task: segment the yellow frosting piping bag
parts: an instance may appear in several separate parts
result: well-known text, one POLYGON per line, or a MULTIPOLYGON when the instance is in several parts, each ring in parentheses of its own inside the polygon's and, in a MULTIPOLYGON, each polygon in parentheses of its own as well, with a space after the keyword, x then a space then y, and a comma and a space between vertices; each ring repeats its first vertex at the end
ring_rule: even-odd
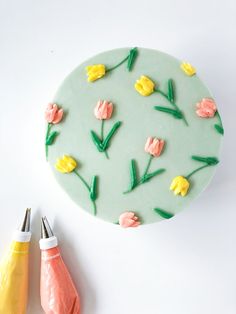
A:
POLYGON ((64 262, 62 258, 59 250, 57 238, 55 237, 46 217, 43 217, 41 221, 41 239, 39 243, 41 251, 41 269, 40 286, 41 304, 43 309, 46 314, 58 313, 75 314, 80 314, 80 298, 72 279, 64 262))
POLYGON ((26 312, 28 297, 28 276, 29 254, 29 245, 31 237, 30 226, 30 221, 31 209, 26 209, 24 220, 19 230, 15 231, 11 245, 9 250, 3 259, 0 264, 0 313, 7 314, 25 314, 26 312))

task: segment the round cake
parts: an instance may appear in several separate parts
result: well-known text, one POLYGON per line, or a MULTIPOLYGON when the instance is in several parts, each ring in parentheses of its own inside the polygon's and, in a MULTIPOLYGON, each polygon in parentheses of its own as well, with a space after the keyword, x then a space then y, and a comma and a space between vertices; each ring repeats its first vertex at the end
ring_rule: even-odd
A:
POLYGON ((171 218, 187 206, 200 192, 204 190, 212 177, 219 160, 218 156, 224 130, 217 106, 209 90, 199 78, 194 67, 189 63, 180 61, 162 52, 154 50, 134 47, 111 50, 94 56, 77 67, 63 82, 52 101, 47 107, 45 113, 47 128, 45 139, 45 154, 57 181, 70 197, 85 211, 97 217, 124 227, 134 227, 171 218))

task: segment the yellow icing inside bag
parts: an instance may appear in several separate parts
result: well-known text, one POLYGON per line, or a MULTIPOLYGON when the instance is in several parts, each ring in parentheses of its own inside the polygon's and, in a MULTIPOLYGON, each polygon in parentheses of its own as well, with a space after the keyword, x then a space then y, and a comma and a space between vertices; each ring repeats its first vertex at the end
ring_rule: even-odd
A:
POLYGON ((13 241, 9 251, 5 257, 0 264, 0 313, 5 314, 24 314, 26 313, 28 293, 28 274, 29 242, 21 242, 13 241))

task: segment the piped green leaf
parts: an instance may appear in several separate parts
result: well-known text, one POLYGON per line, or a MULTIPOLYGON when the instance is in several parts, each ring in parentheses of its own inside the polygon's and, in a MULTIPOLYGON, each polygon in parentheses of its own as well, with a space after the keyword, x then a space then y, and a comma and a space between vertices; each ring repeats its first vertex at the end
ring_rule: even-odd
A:
POLYGON ((136 161, 133 159, 132 159, 130 164, 130 168, 131 184, 131 189, 132 189, 137 186, 138 181, 137 166, 136 161))
POLYGON ((160 169, 159 169, 151 173, 145 175, 141 178, 141 182, 144 183, 148 181, 152 178, 166 171, 166 169, 162 168, 160 169))
POLYGON ((103 152, 104 151, 103 146, 103 144, 98 135, 92 130, 90 131, 92 139, 99 152, 103 152))
POLYGON ((222 136, 224 134, 224 130, 222 126, 218 124, 215 124, 214 127, 218 133, 220 133, 222 136))
POLYGON ((93 176, 90 190, 90 199, 94 201, 97 199, 97 176, 93 176))
POLYGON ((174 92, 174 88, 173 81, 174 80, 170 79, 168 81, 168 98, 170 102, 174 102, 174 97, 175 99, 174 92))
POLYGON ((174 109, 173 109, 165 107, 159 106, 154 106, 155 111, 156 110, 170 114, 177 119, 181 119, 183 118, 183 114, 181 113, 182 112, 174 109))
POLYGON ((108 148, 109 144, 110 141, 113 136, 118 129, 121 125, 121 121, 119 121, 115 123, 110 131, 103 142, 102 147, 103 147, 103 151, 104 151, 108 148))
POLYGON ((127 67, 128 71, 131 71, 133 67, 133 65, 136 59, 138 54, 138 50, 136 46, 135 48, 131 49, 129 55, 127 63, 127 67))
POLYGON ((219 160, 215 157, 207 157, 195 156, 196 155, 192 156, 192 159, 197 161, 207 163, 209 165, 215 165, 219 163, 219 160))
POLYGON ((169 219, 173 217, 175 215, 171 213, 159 208, 154 208, 153 210, 160 216, 165 219, 169 219))
POLYGON ((59 133, 60 132, 54 131, 51 133, 50 133, 46 139, 46 145, 52 145, 55 139, 59 133))

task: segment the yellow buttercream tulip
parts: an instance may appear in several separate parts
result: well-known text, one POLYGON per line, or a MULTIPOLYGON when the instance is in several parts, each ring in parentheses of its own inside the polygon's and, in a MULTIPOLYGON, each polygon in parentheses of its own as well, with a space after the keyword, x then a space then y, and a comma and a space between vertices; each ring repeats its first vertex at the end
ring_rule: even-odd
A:
POLYGON ((180 64, 181 69, 185 72, 186 75, 191 76, 195 75, 196 74, 196 70, 190 63, 182 62, 181 66, 180 64))
POLYGON ((146 76, 142 75, 136 82, 135 85, 135 89, 143 96, 148 96, 154 92, 154 89, 155 85, 153 81, 151 79, 146 76))
POLYGON ((175 195, 181 194, 181 196, 185 196, 187 194, 190 184, 188 180, 185 177, 181 176, 176 176, 172 181, 170 188, 170 190, 173 190, 175 195))
POLYGON ((55 167, 59 172, 64 173, 69 173, 73 171, 77 166, 77 163, 72 157, 65 155, 61 158, 58 158, 56 163, 55 166, 55 167))
POLYGON ((88 82, 92 82, 97 80, 104 76, 106 72, 105 65, 101 64, 99 64, 95 65, 87 66, 86 68, 88 79, 87 77, 88 82))

